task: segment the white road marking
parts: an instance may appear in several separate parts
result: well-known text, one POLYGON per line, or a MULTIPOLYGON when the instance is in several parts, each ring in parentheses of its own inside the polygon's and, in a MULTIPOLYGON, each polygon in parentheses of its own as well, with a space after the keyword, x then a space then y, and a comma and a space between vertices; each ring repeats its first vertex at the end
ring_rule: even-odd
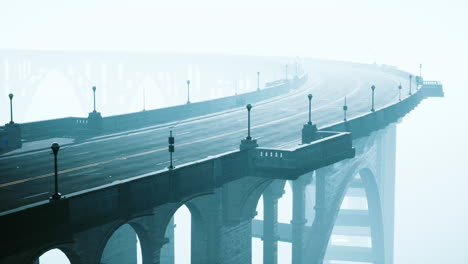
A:
MULTIPOLYGON (((165 164, 171 162, 169 161, 164 161, 166 162, 162 162, 155 165, 160 165, 165 164)), ((173 162, 177 161, 177 159, 174 159, 173 162)))
POLYGON ((45 192, 41 193, 25 197, 21 198, 22 199, 27 199, 31 198, 45 194, 48 194, 50 192, 45 192))

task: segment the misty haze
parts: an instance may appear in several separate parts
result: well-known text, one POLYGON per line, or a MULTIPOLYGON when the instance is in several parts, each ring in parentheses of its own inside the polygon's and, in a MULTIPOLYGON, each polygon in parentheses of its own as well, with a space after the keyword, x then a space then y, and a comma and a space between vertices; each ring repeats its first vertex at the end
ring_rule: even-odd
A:
POLYGON ((219 2, 210 0, 164 2, 143 0, 63 3, 57 0, 0 3, 0 135, 0 264, 153 264, 214 263, 345 264, 468 263, 467 155, 462 151, 468 146, 465 102, 468 86, 465 71, 468 41, 466 31, 468 3, 456 0, 445 3, 421 1, 377 3, 367 0, 355 2, 294 0, 289 2, 253 1, 219 2))

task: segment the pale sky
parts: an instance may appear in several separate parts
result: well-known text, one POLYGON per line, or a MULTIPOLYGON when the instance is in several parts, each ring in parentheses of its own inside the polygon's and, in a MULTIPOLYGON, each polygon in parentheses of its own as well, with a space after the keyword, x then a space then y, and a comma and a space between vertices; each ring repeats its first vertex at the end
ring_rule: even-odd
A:
POLYGON ((447 54, 433 52, 444 48, 462 50, 467 45, 467 2, 462 0, 434 1, 405 1, 401 0, 387 1, 360 0, 354 1, 317 1, 303 0, 281 1, 249 1, 245 0, 229 1, 204 0, 198 1, 157 1, 145 0, 127 1, 91 0, 71 1, 55 0, 33 1, 18 1, 0 0, 0 30, 1 34, 0 49, 137 50, 208 53, 235 53, 261 55, 305 56, 393 64, 416 72, 418 63, 427 64, 427 72, 433 67, 432 62, 444 60, 447 54))
MULTIPOLYGON (((468 120, 465 102, 468 98, 467 63, 468 57, 468 0, 427 1, 411 0, 378 1, 374 0, 336 1, 293 0, 285 1, 262 0, 258 1, 245 0, 229 1, 210 0, 192 1, 152 1, 148 0, 114 1, 82 0, 78 1, 50 0, 36 1, 0 0, 0 49, 95 50, 130 50, 187 53, 214 53, 309 57, 394 65, 417 74, 422 62, 424 78, 443 81, 447 98, 437 100, 429 99, 404 119, 398 130, 397 209, 395 252, 396 264, 415 263, 467 263, 468 233, 468 194, 467 139, 468 120)), ((7 103, 7 98, 1 98, 0 105, 7 103)))

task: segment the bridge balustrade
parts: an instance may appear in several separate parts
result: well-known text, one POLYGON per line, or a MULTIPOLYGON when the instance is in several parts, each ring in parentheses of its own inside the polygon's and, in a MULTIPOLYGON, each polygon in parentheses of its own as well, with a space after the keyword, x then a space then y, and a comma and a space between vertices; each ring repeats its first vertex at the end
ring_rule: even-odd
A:
POLYGON ((257 148, 254 153, 254 163, 257 167, 264 168, 296 169, 310 166, 314 166, 325 159, 333 159, 346 153, 352 148, 352 142, 350 133, 344 132, 320 131, 316 133, 319 139, 309 144, 305 144, 292 148, 283 150, 281 149, 257 148))
MULTIPOLYGON (((205 101, 163 108, 139 112, 104 117, 102 120, 102 130, 105 132, 114 132, 123 130, 140 128, 146 126, 164 123, 213 113, 223 111, 243 105, 246 102, 256 102, 280 95, 288 92, 289 88, 294 88, 298 87, 307 81, 308 76, 304 75, 287 85, 284 80, 278 80, 266 84, 266 89, 205 101)), ((22 139, 28 141, 54 137, 72 137, 92 134, 97 132, 89 129, 88 122, 88 118, 72 117, 24 123, 20 123, 22 134, 22 139)))

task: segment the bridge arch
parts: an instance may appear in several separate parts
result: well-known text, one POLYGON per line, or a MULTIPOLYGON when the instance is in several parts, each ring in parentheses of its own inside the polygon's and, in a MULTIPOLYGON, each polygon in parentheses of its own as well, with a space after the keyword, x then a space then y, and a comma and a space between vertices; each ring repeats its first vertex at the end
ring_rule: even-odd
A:
MULTIPOLYGON (((329 237, 326 255, 334 260, 349 261, 362 261, 375 263, 379 264, 384 263, 384 242, 382 211, 379 190, 374 172, 368 167, 361 168, 356 171, 355 175, 348 184, 345 190, 333 224, 333 233, 329 237), (366 251, 366 246, 357 246, 352 242, 346 239, 337 245, 333 246, 331 238, 333 234, 344 234, 343 237, 350 236, 356 238, 363 236, 370 236, 369 245, 370 249, 366 251), (350 206, 344 206, 345 198, 352 198, 347 196, 349 195, 361 198, 365 198, 365 207, 360 203, 359 199, 357 203, 352 201, 350 206), (346 226, 349 224, 359 228, 360 231, 352 231, 352 227, 346 226), (359 187, 364 195, 358 193, 359 187), (355 232, 363 234, 351 234, 355 232), (346 252, 346 256, 342 255, 346 252), (350 191, 353 187, 353 192, 350 191), (334 228, 341 227, 338 229, 334 228)), ((362 244, 365 241, 359 238, 358 243, 362 244)), ((343 236, 339 235, 338 240, 343 236)))
POLYGON ((371 169, 367 168, 362 168, 359 172, 365 191, 367 200, 371 233, 372 247, 372 252, 374 263, 383 263, 385 259, 384 240, 384 235, 383 218, 382 211, 380 194, 379 189, 375 175, 371 169))
POLYGON ((339 164, 335 164, 315 171, 315 190, 316 198, 314 207, 315 213, 312 225, 304 235, 304 259, 307 259, 314 263, 319 263, 323 262, 335 223, 337 217, 342 203, 350 183, 354 176, 358 173, 361 163, 349 162, 339 164))
POLYGON ((242 199, 240 213, 241 215, 250 216, 254 217, 257 213, 257 206, 266 188, 271 185, 274 181, 275 180, 267 179, 258 179, 258 182, 249 189, 244 195, 242 199))
POLYGON ((204 202, 211 197, 214 193, 200 193, 195 195, 185 198, 179 202, 171 204, 170 208, 161 212, 163 220, 161 221, 162 231, 161 235, 165 240, 160 252, 159 261, 163 264, 168 262, 171 263, 180 258, 180 253, 176 252, 176 248, 182 249, 189 258, 187 259, 180 259, 183 263, 187 262, 204 263, 196 260, 200 258, 201 252, 206 252, 206 244, 199 241, 207 241, 207 229, 208 227, 206 213, 203 209, 204 202), (178 215, 179 217, 188 216, 188 220, 177 219, 178 215), (177 231, 178 226, 182 231, 177 231), (180 235, 180 232, 183 232, 184 236, 180 235))
MULTIPOLYGON (((84 264, 81 259, 79 255, 73 250, 73 244, 68 244, 50 245, 46 245, 36 250, 32 253, 32 257, 26 260, 26 263, 35 264, 44 264, 40 262, 40 258, 46 255, 51 253, 55 255, 54 260, 58 258, 61 261, 67 261, 71 264, 84 264)), ((60 262, 65 264, 67 262, 60 262)))
POLYGON ((109 263, 116 262, 117 259, 127 263, 136 263, 137 259, 137 251, 143 252, 143 247, 138 245, 137 241, 140 241, 140 245, 145 244, 142 239, 149 235, 138 225, 126 219, 114 222, 105 233, 98 247, 97 256, 98 263, 109 263))

